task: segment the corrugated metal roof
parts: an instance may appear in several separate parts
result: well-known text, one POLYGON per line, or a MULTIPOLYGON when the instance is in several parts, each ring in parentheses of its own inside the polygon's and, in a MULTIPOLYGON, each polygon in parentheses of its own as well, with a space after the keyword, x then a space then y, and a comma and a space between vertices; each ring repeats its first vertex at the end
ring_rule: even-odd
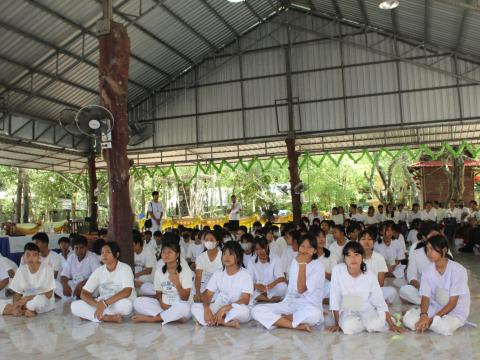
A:
MULTIPOLYGON (((292 65, 294 71, 306 71, 293 77, 295 95, 305 101, 320 99, 325 100, 317 103, 306 103, 294 110, 300 114, 303 132, 334 130, 347 119, 351 126, 391 125, 399 122, 398 111, 402 107, 406 123, 444 119, 459 118, 461 110, 465 119, 479 116, 477 87, 461 87, 461 109, 454 89, 446 89, 349 99, 345 108, 338 97, 396 91, 395 63, 357 67, 350 65, 388 59, 382 55, 354 46, 367 40, 368 44, 377 43, 376 50, 391 51, 389 41, 381 41, 385 32, 415 42, 427 42, 426 48, 413 49, 404 43, 399 43, 399 52, 408 51, 411 56, 432 53, 425 49, 430 45, 457 52, 459 72, 469 71, 469 77, 480 79, 480 70, 471 71, 474 65, 460 59, 480 59, 480 12, 439 1, 406 0, 394 12, 379 10, 377 1, 337 0, 293 0, 292 3, 316 13, 308 26, 311 30, 331 34, 337 24, 330 20, 340 14, 343 22, 340 26, 344 34, 366 29, 368 33, 349 37, 351 43, 342 44, 345 63, 345 95, 339 83, 339 69, 307 73, 312 69, 338 64, 340 53, 340 44, 332 41, 313 46, 308 42, 316 36, 293 29, 295 41, 304 41, 305 45, 296 47, 292 65)), ((0 6, 0 97, 4 97, 13 111, 56 121, 59 111, 68 106, 83 106, 96 101, 98 45, 94 32, 95 22, 102 16, 99 0, 60 1, 56 0, 2 0, 0 6)), ((178 79, 184 72, 208 58, 197 74, 202 78, 205 69, 222 64, 214 58, 223 47, 233 51, 236 38, 265 20, 277 10, 275 0, 249 0, 245 3, 233 4, 223 0, 114 0, 115 19, 127 25, 132 47, 129 92, 131 106, 147 99, 153 89, 177 87, 191 84, 193 74, 178 79)), ((134 118, 179 115, 187 115, 183 119, 166 120, 155 124, 157 143, 150 146, 168 146, 199 141, 217 141, 213 129, 222 128, 222 139, 241 137, 244 122, 247 137, 272 136, 272 131, 285 125, 285 106, 278 107, 278 120, 274 108, 261 108, 239 111, 240 87, 238 82, 199 88, 199 111, 236 110, 223 114, 190 116, 194 110, 194 90, 174 91, 180 95, 158 111, 139 112, 134 118)), ((283 50, 271 49, 260 53, 242 55, 244 77, 272 76, 264 80, 254 79, 243 81, 245 106, 271 106, 276 100, 285 98, 283 50)), ((407 63, 400 63, 401 89, 408 90, 455 85, 455 79, 411 66, 407 63)), ((238 57, 220 71, 201 79, 201 84, 225 81, 240 78, 238 57)), ((274 20, 239 41, 244 49, 279 25, 274 20)), ((425 140, 458 139, 469 134, 463 124, 454 134, 424 133, 425 140)), ((285 40, 286 32, 281 28, 272 37, 266 36, 251 48, 274 46, 285 40)), ((431 58, 425 61, 435 62, 439 70, 453 72, 452 59, 431 58)), ((257 148, 236 149, 236 154, 252 155, 266 150, 261 146, 257 148)), ((271 146, 272 151, 284 151, 282 144, 277 147, 271 146)), ((156 99, 162 101, 166 95, 157 93, 156 99)), ((385 143, 397 141, 387 136, 385 143)), ((410 135, 405 135, 405 142, 411 141, 410 135)), ((218 153, 227 154, 229 150, 222 149, 218 153)), ((291 19, 296 25, 297 13, 291 19)), ((364 139, 364 144, 374 140, 364 139)))

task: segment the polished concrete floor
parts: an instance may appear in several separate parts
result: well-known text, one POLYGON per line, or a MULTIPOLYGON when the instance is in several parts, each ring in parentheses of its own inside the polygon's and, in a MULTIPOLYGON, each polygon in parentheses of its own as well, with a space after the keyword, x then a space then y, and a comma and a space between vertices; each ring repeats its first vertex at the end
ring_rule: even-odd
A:
MULTIPOLYGON (((309 333, 278 329, 268 332, 253 321, 245 325, 239 330, 223 328, 203 328, 192 321, 186 324, 171 324, 163 327, 157 324, 134 324, 128 321, 123 324, 95 324, 72 317, 69 311, 69 305, 58 301, 56 311, 31 320, 22 318, 0 317, 0 359, 103 359, 242 359, 332 359, 338 360, 383 359, 439 359, 480 359, 480 329, 472 327, 465 327, 457 331, 453 336, 445 337, 431 333, 417 334, 410 332, 401 335, 390 333, 362 334, 350 336, 325 332, 322 326, 309 333)), ((457 257, 469 270, 472 299, 470 322, 480 324, 480 256, 470 255, 463 255, 457 257)), ((409 307, 398 305, 393 307, 394 312, 404 311, 409 307)))

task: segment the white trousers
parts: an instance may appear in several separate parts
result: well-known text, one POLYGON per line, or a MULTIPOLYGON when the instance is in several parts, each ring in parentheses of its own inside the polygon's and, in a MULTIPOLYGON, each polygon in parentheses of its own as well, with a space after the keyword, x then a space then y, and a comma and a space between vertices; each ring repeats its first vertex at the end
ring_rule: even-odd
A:
MULTIPOLYGON (((74 296, 70 297, 65 296, 63 290, 63 286, 59 279, 58 278, 55 280, 56 284, 55 295, 56 295, 61 298, 61 299, 67 301, 67 300, 71 300, 75 297, 74 296)), ((73 280, 69 280, 68 283, 73 295, 73 293, 77 285, 73 280)))
POLYGON ((389 286, 385 286, 381 288, 382 290, 385 301, 390 304, 393 304, 394 302, 397 298, 397 290, 393 287, 389 286))
POLYGON ((370 310, 372 311, 358 312, 340 312, 339 324, 344 333, 348 335, 356 334, 364 331, 371 332, 382 332, 388 330, 388 325, 385 318, 386 314, 382 311, 370 310))
MULTIPOLYGON (((226 313, 225 322, 229 322, 234 319, 239 321, 240 323, 244 323, 249 321, 251 317, 250 312, 250 308, 246 305, 242 305, 234 303, 232 309, 226 313)), ((207 325, 204 318, 204 308, 202 303, 194 303, 191 307, 191 311, 194 318, 203 326, 207 325)), ((211 312, 215 315, 221 307, 221 306, 214 303, 210 305, 211 312)))
POLYGON ((48 298, 44 295, 37 295, 31 300, 26 303, 26 307, 28 310, 36 312, 37 314, 44 313, 54 310, 55 306, 55 299, 53 295, 53 293, 50 299, 48 298))
MULTIPOLYGON (((71 308, 72 314, 81 318, 95 322, 101 322, 95 316, 95 312, 96 308, 90 305, 82 300, 78 300, 71 303, 71 308)), ((127 316, 131 314, 133 309, 133 305, 131 300, 124 298, 107 307, 104 312, 105 315, 116 315, 127 316)))
MULTIPOLYGON (((267 298, 270 299, 274 297, 279 297, 284 298, 288 290, 287 285, 285 282, 284 282, 277 284, 274 288, 270 289, 268 289, 267 294, 267 298)), ((262 294, 260 291, 255 290, 253 296, 254 301, 258 296, 262 294)))
POLYGON ((398 264, 400 265, 397 265, 393 272, 393 276, 394 275, 396 279, 404 279, 405 277, 405 272, 406 266, 402 264, 398 264))
POLYGON ((312 305, 296 303, 291 301, 284 301, 276 304, 264 304, 255 306, 252 310, 252 318, 260 323, 269 330, 273 328, 275 323, 284 315, 293 315, 292 325, 295 329, 298 325, 306 323, 313 326, 323 322, 323 312, 321 306, 320 308, 312 305))
MULTIPOLYGON (((460 327, 464 326, 464 322, 458 318, 453 316, 445 315, 443 317, 437 316, 434 317, 431 325, 429 329, 438 334, 447 336, 452 334, 460 327)), ((415 325, 420 319, 420 309, 409 309, 404 316, 403 321, 404 325, 411 330, 415 331, 415 325)))
POLYGON ((329 299, 330 297, 330 284, 331 284, 329 280, 325 280, 324 284, 323 299, 329 299))
POLYGON ((156 295, 156 291, 155 291, 153 283, 149 282, 144 282, 140 287, 139 291, 141 296, 152 296, 156 295))
POLYGON ((153 285, 154 277, 154 269, 152 269, 152 273, 147 275, 143 275, 139 277, 138 276, 138 280, 143 282, 144 283, 152 283, 153 285))
POLYGON ((191 317, 190 304, 182 301, 172 305, 166 310, 162 309, 158 300, 154 298, 146 297, 138 297, 134 302, 134 308, 137 313, 144 315, 150 316, 154 316, 161 315, 164 325, 170 322, 176 321, 182 319, 188 319, 191 317))
POLYGON ((421 297, 419 295, 419 290, 413 286, 411 285, 405 285, 400 288, 399 293, 400 297, 404 300, 416 305, 420 305, 421 301, 421 297))

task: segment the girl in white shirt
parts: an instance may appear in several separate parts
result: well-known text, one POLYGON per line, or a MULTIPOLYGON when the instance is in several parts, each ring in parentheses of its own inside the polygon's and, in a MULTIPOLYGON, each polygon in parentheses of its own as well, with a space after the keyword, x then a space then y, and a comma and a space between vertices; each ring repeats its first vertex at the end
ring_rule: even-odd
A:
POLYGON ((323 295, 323 299, 329 300, 331 273, 333 268, 338 262, 334 254, 329 251, 326 247, 326 238, 325 234, 323 230, 317 228, 310 231, 317 241, 317 249, 318 259, 322 264, 324 268, 325 272, 325 279, 323 295))
POLYGON ((248 265, 247 269, 252 276, 254 283, 254 290, 253 300, 259 302, 278 302, 282 300, 287 291, 286 279, 285 279, 280 258, 270 252, 268 241, 262 237, 257 237, 255 240, 255 255, 248 265))
POLYGON ((203 303, 196 303, 192 305, 192 313, 196 320, 203 326, 224 326, 236 328, 240 328, 240 324, 250 321, 250 308, 248 307, 253 291, 253 280, 250 274, 243 266, 243 251, 239 243, 235 241, 231 241, 223 246, 222 254, 223 270, 219 270, 215 272, 209 281, 205 292, 202 297, 203 303))
POLYGON ((131 319, 135 322, 161 322, 165 324, 176 321, 185 322, 191 317, 190 306, 192 283, 192 271, 187 267, 180 266, 181 247, 176 241, 167 241, 162 245, 161 254, 164 265, 155 272, 154 286, 156 293, 156 298, 146 297, 139 297, 134 302, 134 307, 138 315, 134 315, 131 319))
POLYGON ((323 322, 322 300, 324 288, 325 272, 322 264, 318 259, 317 251, 318 245, 316 240, 310 233, 303 236, 299 243, 298 255, 291 265, 289 275, 288 294, 282 302, 276 304, 258 305, 252 309, 252 317, 269 330, 276 327, 300 330, 311 332, 311 327, 323 322))
POLYGON ((365 251, 365 257, 364 261, 366 265, 368 271, 372 272, 377 278, 383 294, 385 299, 388 304, 392 304, 396 300, 398 295, 397 291, 394 287, 388 286, 384 286, 385 279, 385 275, 388 271, 387 265, 384 256, 374 250, 375 239, 375 234, 369 230, 365 230, 359 234, 359 241, 365 251))
POLYGON ((338 208, 337 207, 333 207, 332 210, 331 220, 333 221, 335 225, 343 225, 344 223, 344 214, 340 213, 338 208))
POLYGON ((301 235, 299 231, 292 229, 290 229, 285 232, 285 239, 287 243, 287 247, 283 253, 281 258, 282 268, 286 279, 288 280, 288 273, 290 269, 292 262, 296 257, 298 253, 298 243, 301 242, 301 235))
POLYGON ((341 330, 346 334, 355 334, 363 331, 374 332, 382 332, 388 329, 395 332, 402 332, 406 330, 398 327, 397 327, 389 312, 376 276, 372 273, 367 271, 364 261, 365 252, 362 246, 357 242, 349 242, 343 249, 344 263, 335 266, 332 273, 332 277, 330 295, 330 308, 333 312, 335 321, 335 325, 328 328, 329 331, 334 332, 341 330))
POLYGON ((55 290, 54 269, 49 263, 41 261, 39 247, 33 243, 27 243, 24 247, 24 252, 23 259, 25 264, 20 266, 13 279, 10 285, 10 289, 14 292, 12 308, 4 302, 0 305, 0 313, 19 316, 34 317, 38 314, 47 312, 53 310, 55 307, 54 288, 55 290))
POLYGON ((403 320, 405 325, 410 329, 419 332, 423 332, 429 329, 441 335, 452 335, 454 331, 463 326, 467 320, 470 309, 470 292, 468 286, 468 278, 466 269, 458 263, 452 260, 448 253, 448 241, 443 235, 436 235, 428 239, 426 246, 427 255, 432 263, 422 275, 422 278, 419 292, 421 297, 420 309, 411 309, 405 315, 403 320))
POLYGON ((254 239, 252 234, 244 232, 241 236, 240 240, 240 244, 244 252, 243 259, 244 266, 248 268, 250 262, 254 257, 253 247, 254 245, 254 239))
POLYGON ((325 247, 327 248, 335 241, 332 234, 331 233, 331 223, 332 221, 327 220, 323 220, 320 225, 321 230, 322 229, 326 236, 326 245, 325 247))
POLYGON ((96 269, 92 274, 83 288, 80 296, 81 300, 74 301, 71 305, 72 314, 81 318, 95 322, 109 322, 122 323, 123 317, 131 314, 135 297, 134 286, 134 275, 131 268, 126 264, 119 261, 120 253, 120 246, 115 242, 108 242, 102 247, 101 254, 101 260, 104 265, 96 269), (99 298, 94 298, 92 294, 98 290, 99 294, 99 298))
POLYGON ((222 234, 219 232, 213 232, 207 231, 204 235, 204 240, 201 241, 206 249, 196 260, 195 281, 194 283, 195 287, 194 300, 197 302, 202 302, 202 296, 211 277, 216 271, 222 269, 222 254, 220 249, 222 242, 222 234))

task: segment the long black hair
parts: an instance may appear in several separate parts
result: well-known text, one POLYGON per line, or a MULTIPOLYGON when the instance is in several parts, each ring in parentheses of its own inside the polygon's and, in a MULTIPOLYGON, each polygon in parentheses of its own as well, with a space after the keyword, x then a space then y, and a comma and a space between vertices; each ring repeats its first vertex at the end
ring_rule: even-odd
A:
POLYGON ((419 249, 423 247, 424 248, 427 242, 428 241, 424 241, 424 238, 428 238, 427 237, 432 231, 436 231, 440 232, 440 227, 435 223, 431 221, 426 221, 421 223, 417 234, 417 238, 419 242, 416 247, 415 250, 419 249))
MULTIPOLYGON (((446 237, 442 235, 435 235, 430 238, 427 241, 432 247, 434 251, 435 251, 443 256, 443 250, 447 249, 446 250, 446 253, 445 258, 446 256, 449 260, 453 260, 453 258, 449 253, 449 248, 448 241, 446 237)), ((426 251, 426 246, 425 248, 425 253, 426 251)))
MULTIPOLYGON (((176 260, 177 264, 177 268, 176 269, 179 274, 182 270, 182 268, 180 264, 181 248, 181 247, 178 242, 172 240, 168 240, 162 243, 161 252, 166 248, 170 249, 175 252, 178 256, 176 260)), ((165 263, 162 268, 162 272, 165 274, 167 270, 167 264, 165 263)))
MULTIPOLYGON (((316 226, 312 226, 310 229, 310 233, 315 237, 315 239, 322 234, 326 239, 326 235, 324 231, 320 228, 316 226)), ((322 247, 325 258, 329 258, 331 253, 330 250, 324 247, 322 247)), ((318 241, 317 244, 318 246, 318 241)))
MULTIPOLYGON (((240 244, 236 241, 230 241, 226 243, 225 243, 222 250, 222 257, 228 249, 230 254, 234 254, 236 259, 236 263, 239 269, 243 267, 244 268, 243 258, 244 252, 240 244)), ((225 265, 223 265, 223 269, 225 269, 225 265)))
MULTIPOLYGON (((256 247, 257 245, 259 246, 266 251, 267 257, 267 262, 270 262, 270 251, 269 244, 266 238, 262 236, 257 236, 254 241, 254 251, 256 251, 256 247)), ((258 257, 256 254, 255 263, 258 263, 258 257)))
POLYGON ((365 257, 365 251, 361 244, 359 242, 353 241, 349 241, 344 247, 342 251, 343 258, 345 259, 345 258, 351 250, 353 253, 362 255, 362 261, 360 268, 361 272, 364 273, 366 272, 367 268, 366 264, 363 260, 365 257))

